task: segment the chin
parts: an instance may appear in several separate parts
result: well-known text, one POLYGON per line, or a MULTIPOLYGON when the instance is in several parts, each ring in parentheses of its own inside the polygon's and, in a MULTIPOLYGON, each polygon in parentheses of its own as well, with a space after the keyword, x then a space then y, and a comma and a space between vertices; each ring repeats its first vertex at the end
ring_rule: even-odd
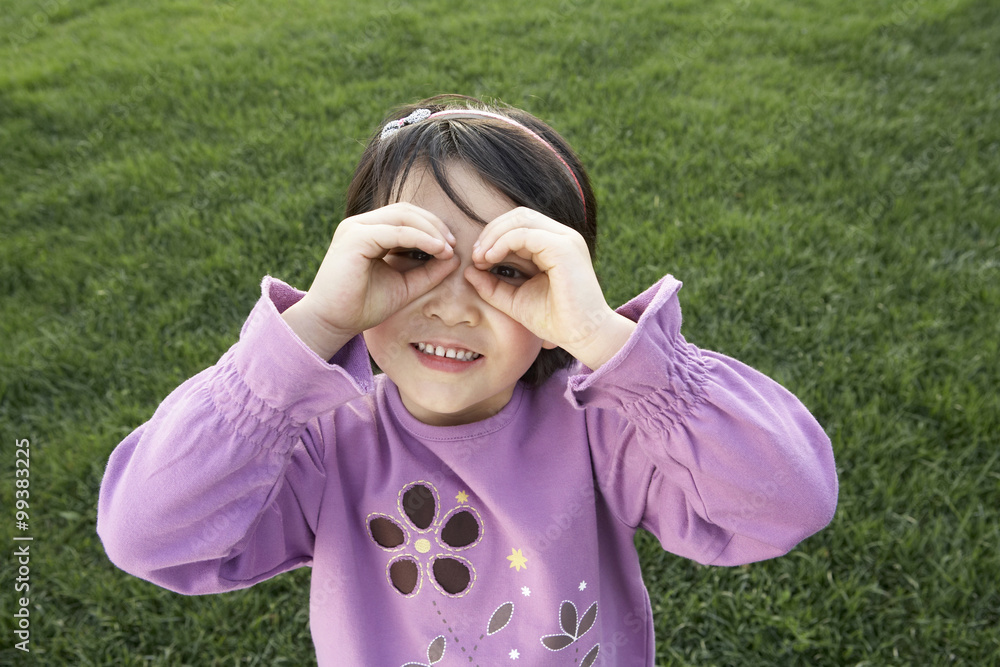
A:
POLYGON ((415 417, 426 423, 433 425, 454 425, 470 423, 484 419, 494 414, 477 401, 440 399, 427 401, 425 393, 419 402, 410 402, 407 408, 415 417))

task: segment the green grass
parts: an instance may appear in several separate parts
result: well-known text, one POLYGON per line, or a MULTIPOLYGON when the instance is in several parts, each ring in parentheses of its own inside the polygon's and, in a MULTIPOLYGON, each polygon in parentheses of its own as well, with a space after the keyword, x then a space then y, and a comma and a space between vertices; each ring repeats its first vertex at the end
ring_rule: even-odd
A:
MULTIPOLYGON (((307 287, 343 208, 343 195, 363 142, 389 107, 443 91, 498 98, 544 117, 569 139, 589 166, 601 202, 600 274, 610 301, 619 304, 668 271, 684 281, 685 335, 694 343, 747 361, 787 385, 814 411, 833 439, 842 487, 834 524, 781 559, 734 569, 704 568, 661 552, 646 535, 637 539, 657 620, 660 665, 985 665, 1000 662, 1000 398, 1000 221, 1000 11, 992 0, 608 1, 468 3, 446 0, 359 3, 167 1, 143 4, 20 0, 7 3, 0 27, 0 487, 5 515, 12 506, 15 438, 31 440, 31 655, 13 650, 14 560, 0 561, 0 663, 55 665, 308 665, 314 660, 307 626, 306 571, 295 572, 244 592, 214 597, 182 598, 130 577, 110 566, 95 534, 96 490, 113 445, 146 419, 172 387, 213 362, 234 340, 266 272, 307 287)), ((13 517, 4 516, 0 533, 10 554, 13 517)))

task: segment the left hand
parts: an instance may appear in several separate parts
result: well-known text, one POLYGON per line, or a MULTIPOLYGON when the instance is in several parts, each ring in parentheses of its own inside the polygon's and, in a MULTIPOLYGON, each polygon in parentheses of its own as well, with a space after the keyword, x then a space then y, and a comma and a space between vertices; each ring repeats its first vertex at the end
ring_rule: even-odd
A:
POLYGON ((482 231, 472 255, 472 266, 466 268, 464 276, 487 303, 517 321, 552 347, 561 347, 589 367, 595 370, 619 351, 635 327, 635 323, 616 313, 607 303, 597 279, 585 240, 577 231, 531 209, 518 207, 494 219, 482 231), (508 266, 515 271, 500 270, 499 264, 508 266))

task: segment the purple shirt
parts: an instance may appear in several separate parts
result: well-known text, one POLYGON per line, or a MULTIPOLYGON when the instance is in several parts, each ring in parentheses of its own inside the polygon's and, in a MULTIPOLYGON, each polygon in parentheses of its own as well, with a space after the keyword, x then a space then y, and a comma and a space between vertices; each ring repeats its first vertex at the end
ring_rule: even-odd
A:
POLYGON ((279 315, 303 294, 269 277, 238 342, 215 365, 179 386, 113 453, 102 484, 97 529, 113 562, 135 575, 187 595, 240 589, 298 566, 311 565, 311 630, 320 665, 498 665, 521 659, 526 665, 653 665, 653 618, 632 536, 640 526, 654 533, 665 550, 706 564, 733 565, 779 556, 832 520, 838 485, 829 438, 797 399, 775 382, 733 359, 691 346, 680 333, 679 282, 668 276, 618 310, 639 325, 623 349, 595 373, 577 364, 534 389, 518 385, 509 403, 495 416, 471 424, 441 427, 422 424, 404 409, 395 385, 383 375, 373 377, 362 338, 354 339, 328 363, 306 348, 279 315))

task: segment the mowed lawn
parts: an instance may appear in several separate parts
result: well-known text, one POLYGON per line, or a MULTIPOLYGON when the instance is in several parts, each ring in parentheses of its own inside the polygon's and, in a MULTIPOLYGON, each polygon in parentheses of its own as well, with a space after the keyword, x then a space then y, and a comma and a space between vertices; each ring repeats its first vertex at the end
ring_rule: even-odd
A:
POLYGON ((315 663, 308 628, 308 570, 298 570, 244 592, 188 599, 128 576, 109 564, 94 530, 98 487, 109 453, 177 384, 212 363, 233 343, 267 273, 307 288, 343 210, 344 193, 364 142, 390 107, 444 91, 503 100, 548 120, 575 146, 590 170, 602 205, 598 272, 612 304, 620 304, 667 272, 682 279, 686 338, 747 362, 778 379, 811 408, 833 438, 841 484, 840 506, 833 524, 783 558, 733 569, 702 567, 661 551, 647 534, 637 538, 656 618, 658 665, 1000 665, 1000 249, 1000 9, 994 0, 739 0, 491 2, 392 0, 370 2, 7 0, 0 23, 0 531, 0 663, 7 665, 305 665, 315 663), (15 529, 15 442, 30 441, 29 530, 15 529), (30 592, 18 593, 14 535, 30 536, 30 592), (22 596, 30 597, 30 655, 15 649, 15 614, 22 596))

